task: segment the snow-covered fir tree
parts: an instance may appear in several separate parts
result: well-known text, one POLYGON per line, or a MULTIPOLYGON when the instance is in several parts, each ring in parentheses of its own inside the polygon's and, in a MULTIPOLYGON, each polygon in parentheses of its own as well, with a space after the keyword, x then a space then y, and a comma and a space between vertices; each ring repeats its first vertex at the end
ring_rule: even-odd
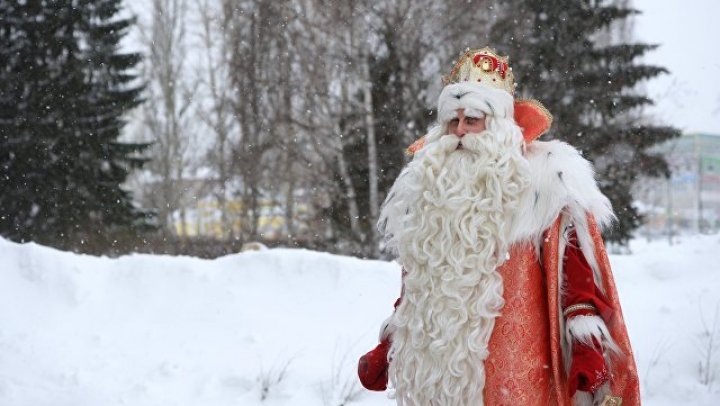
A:
POLYGON ((132 70, 141 57, 137 53, 120 53, 117 46, 134 20, 119 16, 122 0, 68 0, 47 2, 2 0, 0 4, 0 172, 0 235, 19 241, 36 241, 62 247, 75 247, 81 240, 100 244, 111 241, 120 231, 147 224, 147 215, 133 206, 130 194, 121 187, 130 169, 144 163, 141 153, 147 145, 119 142, 125 112, 139 103, 142 88, 132 70))
POLYGON ((648 122, 642 117, 642 107, 653 103, 636 85, 668 71, 662 67, 644 64, 638 59, 657 46, 632 42, 622 36, 607 35, 622 30, 620 24, 638 12, 628 6, 628 1, 608 0, 512 0, 501 3, 498 18, 491 30, 492 43, 497 45, 499 50, 510 55, 518 88, 518 96, 538 98, 555 117, 553 127, 545 139, 557 138, 567 141, 578 148, 594 163, 602 192, 610 198, 618 218, 616 225, 606 236, 610 241, 626 244, 640 223, 640 217, 632 202, 631 187, 640 175, 669 176, 669 170, 664 158, 649 151, 649 147, 679 135, 675 128, 658 126, 648 122))

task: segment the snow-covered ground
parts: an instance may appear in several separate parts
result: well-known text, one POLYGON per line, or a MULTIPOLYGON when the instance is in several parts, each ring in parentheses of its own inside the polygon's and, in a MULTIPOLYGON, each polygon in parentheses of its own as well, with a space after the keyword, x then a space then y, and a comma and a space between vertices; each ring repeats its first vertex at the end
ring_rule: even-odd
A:
MULTIPOLYGON (((77 255, 30 244, 20 245, 0 239, 0 405, 10 406, 281 405, 393 405, 384 394, 359 391, 355 373, 357 357, 375 345, 378 326, 390 312, 400 287, 398 265, 300 250, 279 249, 238 254, 211 261, 184 257, 133 255, 115 259, 77 255)), ((719 405, 720 397, 720 236, 687 237, 679 244, 633 242, 633 255, 611 257, 638 363, 645 405, 719 405), (708 359, 711 367, 711 385, 701 384, 708 359), (714 348, 709 360, 706 353, 713 338, 714 348)))

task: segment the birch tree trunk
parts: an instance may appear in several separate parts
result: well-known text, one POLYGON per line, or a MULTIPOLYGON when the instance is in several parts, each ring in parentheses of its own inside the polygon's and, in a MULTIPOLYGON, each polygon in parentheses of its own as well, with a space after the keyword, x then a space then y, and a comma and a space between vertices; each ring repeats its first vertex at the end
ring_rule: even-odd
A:
POLYGON ((363 96, 365 123, 367 137, 368 169, 369 195, 369 232, 370 238, 368 242, 371 257, 375 257, 379 254, 377 225, 379 208, 378 195, 378 173, 377 150, 375 131, 375 125, 372 96, 372 84, 369 69, 369 63, 367 55, 363 55, 361 59, 362 68, 363 96))
POLYGON ((203 111, 200 116, 206 124, 215 134, 216 140, 208 154, 210 164, 217 170, 217 186, 212 190, 220 211, 221 231, 221 237, 231 240, 235 238, 235 230, 231 220, 230 209, 228 205, 228 188, 233 167, 233 158, 229 156, 232 126, 231 119, 231 98, 228 87, 224 83, 229 79, 227 75, 229 64, 227 56, 227 48, 228 34, 224 31, 228 28, 227 21, 222 19, 218 10, 213 7, 208 0, 196 0, 196 5, 200 15, 201 29, 201 40, 204 47, 205 66, 201 74, 201 82, 209 92, 210 105, 207 111, 203 111), (220 20, 219 26, 213 25, 220 20))
MULTIPOLYGON (((355 236, 360 236, 359 217, 359 211, 356 194, 345 157, 343 151, 342 143, 341 139, 338 143, 339 145, 337 157, 338 167, 341 179, 345 188, 345 198, 348 209, 348 214, 350 223, 351 231, 355 236)), ((341 128, 338 125, 337 130, 337 135, 342 136, 341 128)))
MULTIPOLYGON (((173 226, 173 212, 179 211, 182 218, 186 202, 187 189, 183 177, 185 170, 191 165, 193 140, 186 114, 193 104, 192 97, 195 84, 186 74, 185 58, 186 34, 185 22, 187 9, 185 0, 153 0, 151 7, 151 21, 141 25, 141 40, 149 51, 149 58, 142 68, 145 76, 148 80, 148 97, 152 102, 144 104, 143 110, 144 124, 149 138, 153 143, 153 156, 147 167, 159 177, 161 195, 153 201, 159 211, 159 217, 162 227, 171 232, 176 232, 173 226)), ((180 226, 180 235, 186 235, 186 226, 183 222, 180 226)))

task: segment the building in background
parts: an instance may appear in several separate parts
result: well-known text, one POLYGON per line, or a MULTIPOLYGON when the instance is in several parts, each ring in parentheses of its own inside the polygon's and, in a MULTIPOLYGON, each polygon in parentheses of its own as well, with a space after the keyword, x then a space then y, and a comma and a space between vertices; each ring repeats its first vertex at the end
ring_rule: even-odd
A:
POLYGON ((681 136, 658 147, 656 150, 664 154, 673 173, 669 179, 644 179, 636 184, 636 203, 644 216, 644 224, 639 231, 639 236, 644 236, 650 239, 658 237, 689 233, 714 233, 720 231, 720 135, 694 133, 681 136))
MULTIPOLYGON (((243 211, 241 195, 242 184, 239 182, 231 183, 232 188, 224 188, 211 169, 203 167, 196 170, 183 172, 183 178, 174 182, 175 189, 183 191, 179 195, 166 230, 173 235, 183 238, 204 237, 221 240, 233 239, 243 235, 242 215, 243 211), (225 208, 221 207, 219 195, 224 195, 225 208), (229 226, 223 226, 223 209, 229 226)), ((270 191, 260 190, 258 228, 259 238, 264 242, 294 241, 305 242, 315 238, 313 227, 317 228, 317 215, 311 209, 317 205, 313 199, 318 199, 305 189, 295 189, 293 198, 291 226, 288 225, 288 219, 283 193, 274 194, 270 191)), ((147 171, 139 171, 127 186, 132 189, 138 207, 157 208, 159 204, 158 195, 161 185, 158 177, 147 171)))
MULTIPOLYGON (((273 241, 295 239, 305 240, 310 238, 309 222, 311 221, 310 205, 307 201, 307 196, 301 189, 295 192, 295 202, 293 210, 293 235, 289 235, 284 205, 282 199, 263 198, 259 200, 260 214, 258 221, 258 231, 263 241, 273 241)), ((217 199, 211 195, 205 195, 188 202, 185 207, 186 214, 184 220, 178 211, 173 213, 173 227, 176 234, 180 236, 195 237, 208 237, 220 239, 227 238, 229 230, 224 230, 221 218, 221 209, 217 199)), ((242 203, 238 197, 231 197, 226 200, 226 208, 232 229, 231 235, 242 235, 242 223, 241 219, 242 203)))

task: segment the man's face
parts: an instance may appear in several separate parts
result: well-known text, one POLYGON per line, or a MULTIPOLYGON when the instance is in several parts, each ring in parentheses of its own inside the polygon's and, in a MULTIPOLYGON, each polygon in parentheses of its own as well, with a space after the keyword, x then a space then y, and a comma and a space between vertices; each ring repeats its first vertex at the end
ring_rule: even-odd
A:
POLYGON ((479 133, 486 129, 486 120, 484 116, 480 117, 466 116, 464 109, 457 109, 457 117, 451 120, 448 124, 448 134, 453 134, 461 138, 468 133, 479 133))

